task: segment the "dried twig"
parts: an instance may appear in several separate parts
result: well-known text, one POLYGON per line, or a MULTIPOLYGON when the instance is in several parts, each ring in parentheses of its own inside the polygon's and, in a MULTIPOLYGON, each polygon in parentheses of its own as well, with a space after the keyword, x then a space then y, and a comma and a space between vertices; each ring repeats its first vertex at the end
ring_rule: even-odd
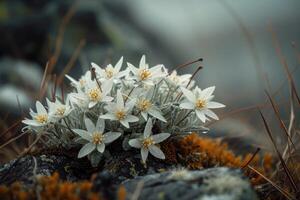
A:
POLYGON ((0 150, 1 149, 11 143, 15 141, 21 137, 29 132, 28 130, 26 131, 24 131, 24 132, 9 140, 2 145, 0 146, 0 150))
POLYGON ((271 180, 269 179, 257 170, 251 166, 249 164, 247 167, 252 170, 259 175, 268 182, 276 189, 288 199, 291 200, 296 200, 293 196, 279 186, 271 180))
POLYGON ((260 110, 259 111, 260 115, 263 121, 264 125, 269 137, 270 138, 272 143, 274 147, 281 164, 282 165, 287 176, 289 181, 291 184, 294 190, 294 191, 298 191, 298 187, 295 182, 293 177, 291 175, 290 171, 282 157, 278 149, 268 124, 267 123, 265 118, 260 110))
POLYGON ((65 74, 69 73, 69 72, 72 68, 74 65, 76 61, 79 56, 81 50, 85 44, 85 39, 81 39, 83 40, 80 40, 79 44, 75 50, 71 58, 65 67, 62 72, 59 76, 58 78, 57 85, 61 85, 63 81, 65 74))

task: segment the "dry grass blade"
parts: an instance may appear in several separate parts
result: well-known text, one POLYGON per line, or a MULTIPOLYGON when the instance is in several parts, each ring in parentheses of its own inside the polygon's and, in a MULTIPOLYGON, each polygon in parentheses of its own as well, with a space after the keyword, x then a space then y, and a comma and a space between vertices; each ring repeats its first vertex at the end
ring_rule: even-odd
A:
POLYGON ((256 150, 249 160, 242 166, 241 165, 241 169, 243 169, 247 167, 255 157, 260 150, 260 148, 257 148, 256 150))
POLYGON ((43 93, 46 83, 46 79, 48 72, 49 66, 49 62, 47 62, 45 67, 43 76, 40 87, 39 98, 40 100, 42 97, 43 93))
POLYGON ((289 70, 288 65, 286 59, 281 50, 277 35, 273 30, 272 24, 270 22, 268 27, 270 32, 272 36, 272 40, 275 48, 276 53, 280 60, 280 62, 283 67, 288 79, 290 83, 290 87, 291 87, 293 92, 294 92, 300 106, 300 99, 296 89, 295 83, 292 75, 290 71, 289 70))
POLYGON ((66 27, 69 22, 75 13, 78 1, 75 1, 75 2, 70 8, 63 18, 62 21, 62 23, 60 24, 58 32, 55 43, 55 49, 53 55, 49 60, 50 60, 49 65, 49 74, 51 74, 57 62, 61 52, 62 42, 63 44, 63 39, 66 27))
POLYGON ((0 135, 1 138, 6 134, 19 125, 22 120, 21 119, 19 120, 13 124, 9 127, 2 133, 0 135))
POLYGON ((17 158, 20 158, 27 154, 34 146, 41 138, 42 136, 42 134, 39 134, 36 139, 32 142, 28 148, 26 148, 20 155, 19 154, 17 158))
POLYGON ((288 130, 286 126, 280 116, 279 110, 273 99, 267 91, 265 91, 266 95, 267 95, 269 100, 271 103, 272 107, 279 122, 281 127, 284 131, 284 132, 287 137, 288 143, 289 144, 287 145, 292 144, 294 149, 296 149, 296 148, 291 138, 291 135, 290 135, 288 130))
POLYGON ((274 147, 278 157, 280 160, 281 165, 282 165, 287 176, 289 181, 291 184, 294 191, 296 192, 298 191, 298 187, 295 182, 292 176, 291 175, 290 171, 282 157, 280 153, 273 137, 270 129, 265 118, 260 110, 259 111, 260 115, 263 121, 264 125, 269 137, 270 138, 272 143, 274 147))
POLYGON ((2 145, 0 146, 0 150, 1 149, 11 143, 15 141, 24 135, 28 133, 28 131, 26 131, 13 138, 9 140, 2 145))
POLYGON ((291 200, 295 200, 295 198, 290 194, 283 189, 271 180, 269 179, 257 170, 254 168, 248 165, 247 167, 259 175, 268 182, 276 189, 288 199, 291 200))
POLYGON ((193 64, 198 62, 202 62, 203 60, 203 58, 198 58, 197 60, 191 61, 180 65, 176 67, 172 70, 172 72, 180 68, 182 68, 193 64))
POLYGON ((52 96, 51 94, 52 98, 52 100, 54 103, 56 99, 56 95, 57 83, 57 79, 56 74, 53 75, 53 79, 54 85, 52 91, 52 96))
POLYGON ((59 75, 57 83, 57 85, 61 85, 63 81, 65 74, 69 73, 69 72, 72 68, 72 66, 73 68, 76 61, 79 56, 81 50, 85 44, 85 39, 81 39, 83 40, 80 40, 79 44, 75 50, 71 58, 60 75, 59 75))

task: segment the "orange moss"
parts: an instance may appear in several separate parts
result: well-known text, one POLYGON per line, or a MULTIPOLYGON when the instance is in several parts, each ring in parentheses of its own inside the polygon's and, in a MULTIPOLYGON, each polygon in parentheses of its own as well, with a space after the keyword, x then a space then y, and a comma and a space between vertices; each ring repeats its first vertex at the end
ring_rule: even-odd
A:
POLYGON ((122 185, 118 188, 117 195, 117 199, 120 200, 125 200, 126 198, 126 190, 124 186, 122 185))
MULTIPOLYGON (((189 169, 197 169, 214 167, 219 166, 225 166, 235 168, 240 168, 248 163, 251 158, 251 165, 264 174, 269 174, 272 169, 272 156, 266 153, 262 159, 257 155, 253 156, 251 153, 243 157, 235 155, 232 151, 228 149, 228 145, 226 143, 222 143, 221 140, 201 137, 194 133, 189 135, 182 138, 175 142, 171 141, 163 143, 162 148, 166 156, 166 161, 173 163, 180 163, 189 169)), ((246 168, 244 170, 245 173, 250 179, 253 184, 261 184, 264 180, 260 176, 246 168)))
POLYGON ((38 199, 37 195, 43 200, 79 200, 83 199, 90 200, 99 200, 100 198, 99 194, 91 191, 92 187, 92 183, 88 181, 76 182, 60 181, 58 172, 53 174, 53 175, 48 177, 46 176, 38 178, 37 182, 37 186, 31 189, 26 190, 26 189, 21 187, 23 186, 19 182, 14 183, 9 187, 4 186, 0 186, 0 195, 1 199, 6 200, 10 199, 23 200, 38 199))

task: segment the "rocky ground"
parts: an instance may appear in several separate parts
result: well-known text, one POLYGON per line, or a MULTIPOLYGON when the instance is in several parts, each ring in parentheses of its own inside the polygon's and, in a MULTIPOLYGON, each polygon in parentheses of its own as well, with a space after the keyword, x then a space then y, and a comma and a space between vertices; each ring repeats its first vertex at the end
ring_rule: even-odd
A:
POLYGON ((124 153, 122 156, 112 156, 111 159, 106 160, 101 163, 101 167, 96 169, 90 166, 88 160, 83 159, 79 160, 64 156, 46 155, 26 156, 17 160, 14 160, 4 165, 0 166, 0 184, 9 185, 17 181, 21 182, 28 188, 33 187, 36 177, 42 176, 49 176, 55 172, 59 173, 61 179, 74 182, 78 181, 87 180, 92 176, 92 190, 101 193, 105 199, 117 199, 117 189, 121 184, 125 189, 127 194, 125 199, 143 199, 147 200, 164 199, 175 199, 186 200, 190 199, 215 200, 219 199, 226 200, 256 200, 257 196, 247 179, 240 170, 221 167, 190 171, 178 166, 173 166, 158 160, 150 159, 147 166, 141 164, 140 159, 124 153))

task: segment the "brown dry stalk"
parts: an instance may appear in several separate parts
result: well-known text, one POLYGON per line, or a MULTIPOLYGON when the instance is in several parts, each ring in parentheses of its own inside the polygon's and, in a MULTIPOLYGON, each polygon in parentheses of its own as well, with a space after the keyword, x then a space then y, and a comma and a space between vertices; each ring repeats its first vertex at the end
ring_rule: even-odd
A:
POLYGON ((81 39, 71 58, 65 67, 62 72, 59 76, 57 80, 57 85, 61 86, 60 85, 62 84, 65 74, 69 73, 69 71, 73 68, 76 61, 79 56, 81 50, 85 44, 85 39, 81 39))
POLYGON ((281 154, 278 149, 277 144, 276 144, 271 132, 271 131, 267 122, 261 111, 259 110, 260 115, 263 121, 265 128, 272 143, 274 147, 281 164, 282 165, 287 176, 289 181, 290 182, 292 186, 294 191, 298 191, 298 186, 296 184, 294 179, 291 175, 290 171, 282 157, 281 154))
POLYGON ((265 176, 257 170, 251 166, 249 164, 247 167, 259 175, 268 182, 276 189, 288 199, 291 200, 295 200, 295 198, 290 194, 275 183, 271 180, 265 176))
POLYGON ((0 146, 0 150, 1 149, 11 143, 15 141, 21 137, 29 132, 30 131, 24 131, 24 132, 9 140, 2 145, 0 146))
POLYGON ((272 36, 272 40, 276 53, 279 58, 281 65, 282 65, 288 79, 290 84, 289 84, 292 89, 293 93, 294 92, 300 106, 300 99, 296 89, 295 83, 292 75, 290 71, 288 66, 287 61, 281 50, 280 44, 278 40, 278 38, 276 32, 273 31, 273 28, 271 23, 269 23, 268 28, 272 36))

